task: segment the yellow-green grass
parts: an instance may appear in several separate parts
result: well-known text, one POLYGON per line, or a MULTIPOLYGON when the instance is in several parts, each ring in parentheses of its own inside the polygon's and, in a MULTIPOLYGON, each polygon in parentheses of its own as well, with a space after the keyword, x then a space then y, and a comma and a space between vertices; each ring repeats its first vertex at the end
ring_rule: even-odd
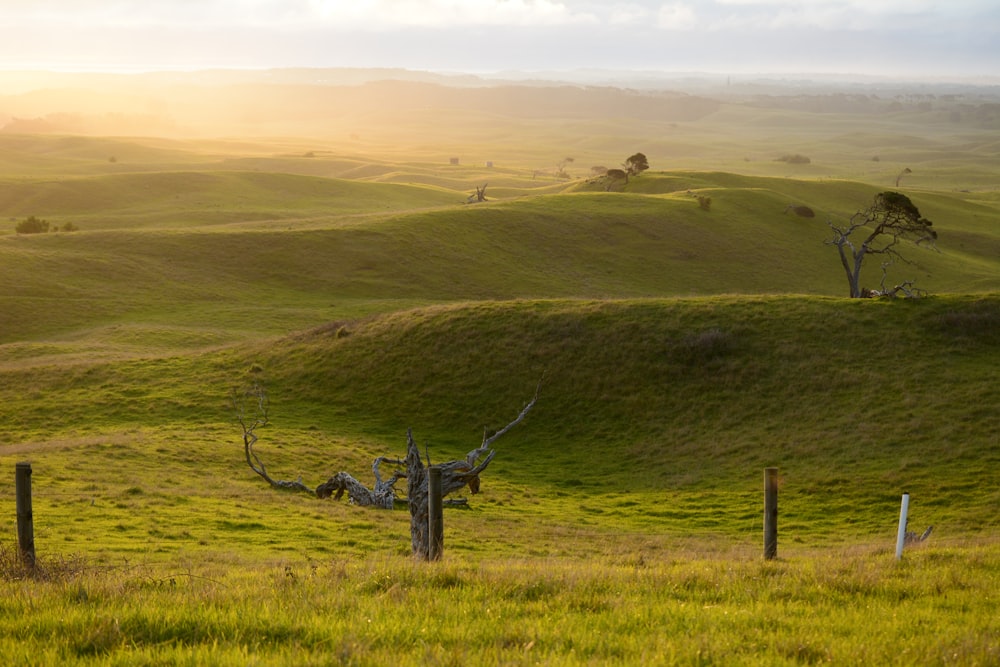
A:
POLYGON ((455 193, 436 188, 401 185, 379 185, 291 174, 242 172, 157 172, 68 179, 45 182, 10 182, 3 184, 0 207, 8 217, 19 218, 37 214, 56 224, 70 222, 82 230, 155 227, 185 227, 232 223, 340 216, 451 204, 461 201, 455 193))
POLYGON ((994 545, 919 550, 897 565, 887 554, 861 550, 840 551, 769 564, 734 554, 711 557, 674 542, 638 555, 616 553, 613 547, 584 561, 553 558, 454 558, 431 567, 392 558, 308 559, 292 557, 270 564, 182 562, 173 570, 153 569, 140 563, 44 582, 4 582, 4 613, 0 618, 0 654, 11 663, 85 665, 287 665, 535 665, 661 665, 938 664, 989 665, 998 659, 998 603, 994 592, 1000 580, 1000 560, 994 545))
MULTIPOLYGON (((7 183, 19 192, 69 190, 98 217, 117 210, 117 229, 0 238, 0 467, 32 461, 36 539, 46 581, 26 580, 5 564, 0 655, 10 663, 129 664, 472 664, 795 664, 804 662, 990 664, 998 659, 997 588, 998 426, 996 372, 1000 311, 995 227, 997 200, 990 192, 955 192, 941 183, 905 189, 941 233, 940 254, 907 248, 918 267, 897 267, 938 296, 918 301, 851 301, 828 238, 826 215, 843 220, 886 186, 887 159, 853 180, 821 178, 826 171, 763 160, 768 138, 725 146, 726 136, 686 164, 706 169, 645 173, 623 193, 604 193, 599 185, 528 175, 545 154, 567 155, 550 121, 532 123, 534 143, 488 192, 497 200, 473 207, 454 203, 498 171, 446 164, 451 146, 389 147, 379 160, 359 159, 309 143, 184 145, 181 154, 133 154, 145 167, 102 157, 113 144, 53 140, 65 154, 32 162, 31 184, 7 183), (469 510, 447 511, 445 563, 427 569, 411 564, 408 516, 272 491, 247 468, 227 395, 256 363, 272 394, 272 420, 257 445, 272 474, 316 484, 342 469, 369 483, 372 457, 403 454, 407 427, 436 463, 478 446, 484 428, 509 422, 542 380, 539 404, 524 423, 505 437, 469 510), (761 563, 761 468, 781 469, 779 563, 761 563), (931 540, 896 563, 892 556, 900 493, 910 491, 912 528, 935 524, 931 540), (171 209, 171 180, 195 179, 220 212, 206 216, 191 200, 171 209), (720 154, 754 148, 761 150, 744 170, 718 171, 720 154), (149 203, 116 186, 146 182, 163 196, 149 203), (357 210, 327 210, 331 192, 350 193, 357 210), (792 201, 815 208, 813 221, 780 213, 792 201), (686 191, 713 198, 708 212, 686 191)), ((981 144, 953 182, 990 174, 990 147, 981 144)), ((594 155, 614 155, 620 142, 592 137, 579 143, 594 155)), ((0 517, 8 557, 15 522, 13 511, 0 517)), ((491 140, 514 147, 508 127, 491 140)), ((467 130, 467 139, 490 125, 486 117, 467 130)), ((854 168, 840 155, 837 174, 854 168)), ((661 155, 680 143, 654 144, 661 155)), ((0 495, 14 505, 12 483, 0 495)), ((874 264, 864 282, 878 285, 874 264)), ((948 133, 930 133, 947 148, 948 133)))
MULTIPOLYGON (((830 236, 826 216, 841 223, 878 190, 858 183, 794 181, 705 172, 648 173, 633 181, 635 192, 580 191, 471 205, 438 206, 418 212, 343 214, 322 210, 318 218, 177 229, 132 229, 8 236, 0 240, 0 282, 12 287, 3 294, 2 341, 21 345, 1 352, 24 356, 25 345, 60 346, 72 341, 86 346, 128 343, 134 348, 201 347, 290 331, 330 321, 421 304, 471 300, 551 297, 606 298, 704 295, 719 293, 775 293, 844 294, 847 284, 834 249, 824 243, 830 236), (789 202, 804 203, 818 211, 810 220, 782 213, 789 202), (712 210, 701 210, 692 194, 712 197, 712 210)), ((1000 289, 1000 264, 993 206, 938 193, 913 193, 913 198, 940 231, 939 252, 908 246, 902 252, 915 263, 891 266, 888 286, 909 278, 932 293, 988 292, 1000 289)), ((309 187, 335 190, 345 184, 351 199, 369 187, 372 207, 393 201, 398 186, 309 179, 309 187)), ((272 187, 262 209, 226 210, 224 216, 267 216, 279 207, 281 189, 272 187)), ((878 287, 882 278, 871 259, 862 278, 867 286, 878 287)), ((174 226, 178 211, 155 213, 174 226)), ((243 190, 236 187, 215 195, 221 201, 243 190)), ((408 189, 398 205, 415 205, 408 189)), ((269 183, 307 177, 267 177, 269 183)), ((292 208, 284 215, 303 215, 292 208)))
MULTIPOLYGON (((989 102, 988 94, 977 100, 934 100, 934 111, 892 110, 887 99, 865 112, 845 112, 844 105, 832 96, 827 107, 804 104, 809 91, 791 91, 787 97, 727 97, 721 102, 670 95, 661 109, 650 114, 649 96, 608 89, 561 86, 457 92, 447 86, 417 88, 405 83, 383 82, 355 88, 240 86, 182 87, 166 92, 178 125, 166 134, 184 140, 64 137, 0 136, 0 172, 14 176, 58 173, 60 165, 69 173, 117 173, 134 169, 176 168, 183 164, 216 166, 227 158, 232 167, 332 176, 363 173, 393 173, 393 165, 417 162, 445 167, 453 156, 469 167, 491 161, 498 167, 551 173, 566 156, 575 160, 566 167, 574 177, 586 177, 595 164, 613 168, 634 151, 644 151, 654 169, 692 168, 805 179, 844 178, 890 187, 904 167, 913 170, 903 181, 913 187, 943 190, 997 190, 996 122, 991 111, 977 114, 975 107, 989 102), (805 154, 811 164, 793 166, 777 159, 786 154, 805 154), (254 137, 225 141, 214 137, 254 137)), ((37 102, 35 114, 73 112, 74 107, 135 103, 108 96, 94 100, 85 94, 61 99, 55 94, 48 103, 37 102)), ((123 125, 119 131, 141 132, 141 126, 123 125)), ((152 125, 150 134, 164 134, 162 126, 152 125)))
MULTIPOLYGON (((998 483, 996 366, 1000 301, 995 295, 888 302, 802 297, 487 302, 398 312, 198 355, 1 367, 0 466, 26 460, 33 464, 34 524, 43 580, 23 579, 5 539, 1 655, 13 662, 88 664, 377 664, 392 656, 397 664, 797 664, 823 661, 890 664, 991 664, 998 657, 998 483), (271 490, 247 468, 226 394, 257 363, 271 393, 271 421, 257 446, 272 475, 315 483, 342 469, 370 482, 368 467, 375 454, 402 454, 408 426, 435 462, 461 455, 478 444, 482 428, 507 423, 542 381, 538 404, 524 423, 498 442, 498 453, 469 509, 447 511, 445 562, 425 567, 411 562, 407 512, 376 510, 271 490), (779 562, 761 559, 762 467, 780 467, 779 562), (892 558, 900 496, 910 492, 912 528, 936 525, 929 542, 892 558)), ((0 516, 0 533, 14 536, 14 512, 0 516)), ((0 492, 13 508, 13 488, 0 492)))
MULTIPOLYGON (((996 297, 936 297, 916 303, 887 303, 794 297, 611 301, 519 301, 430 308, 342 323, 291 336, 193 356, 46 364, 6 362, 0 394, 4 411, 0 436, 8 463, 25 456, 41 466, 35 479, 59 500, 37 520, 55 530, 45 540, 59 543, 89 502, 105 507, 124 497, 140 536, 165 517, 154 508, 197 494, 214 510, 231 502, 230 492, 263 498, 243 460, 227 394, 253 363, 264 367, 275 422, 261 433, 260 449, 276 474, 317 484, 342 468, 367 479, 367 462, 379 453, 401 454, 409 427, 434 460, 458 457, 478 444, 482 428, 509 422, 542 380, 540 402, 525 425, 505 438, 486 479, 486 504, 501 502, 500 513, 550 527, 565 523, 595 531, 718 535, 731 540, 754 539, 759 522, 760 469, 777 464, 782 473, 787 537, 810 545, 888 536, 902 490, 914 494, 916 521, 936 524, 941 537, 995 532, 998 478, 995 366, 1000 308, 996 297)), ((274 503, 251 511, 265 514, 315 502, 275 493, 274 503)))

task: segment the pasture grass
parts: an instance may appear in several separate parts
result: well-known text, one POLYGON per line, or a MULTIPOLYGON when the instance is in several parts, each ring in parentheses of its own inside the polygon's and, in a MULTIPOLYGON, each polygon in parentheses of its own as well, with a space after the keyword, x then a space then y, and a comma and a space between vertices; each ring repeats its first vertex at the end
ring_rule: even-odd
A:
POLYGON ((584 560, 542 557, 477 557, 451 551, 444 562, 430 565, 383 557, 290 559, 266 563, 234 557, 230 562, 179 561, 166 570, 139 563, 107 569, 85 568, 30 580, 5 570, 0 656, 27 664, 58 663, 73 665, 162 664, 276 665, 294 664, 506 665, 763 664, 993 664, 1000 655, 997 590, 1000 562, 995 542, 912 549, 900 563, 884 550, 861 548, 802 554, 768 563, 738 552, 706 554, 688 545, 665 544, 637 553, 626 544, 609 545, 584 560))
MULTIPOLYGON (((991 535, 997 528, 996 386, 997 301, 996 297, 932 297, 915 303, 783 297, 613 301, 525 301, 442 306, 377 316, 194 355, 4 365, 0 441, 5 460, 34 460, 39 540, 60 552, 90 554, 108 562, 132 550, 169 559, 186 552, 218 553, 222 535, 265 557, 283 548, 337 550, 315 526, 344 521, 355 509, 270 491, 246 468, 228 392, 244 383, 246 370, 258 365, 271 396, 272 423, 260 432, 259 451, 276 478, 302 479, 312 487, 343 469, 370 483, 369 463, 377 455, 402 456, 407 428, 435 462, 459 457, 479 444, 483 428, 507 424, 541 384, 539 403, 524 424, 503 439, 473 510, 454 514, 466 550, 516 554, 527 545, 545 555, 574 554, 556 538, 568 525, 600 541, 624 534, 703 535, 730 541, 755 541, 761 526, 759 499, 761 469, 774 464, 781 469, 783 538, 792 544, 817 545, 892 538, 900 492, 912 493, 914 526, 936 525, 936 536, 991 535), (102 539, 80 541, 78 525, 102 539)), ((405 513, 373 513, 386 529, 342 536, 345 547, 362 552, 408 551, 405 513)))
MULTIPOLYGON (((470 205, 430 206, 414 212, 417 200, 406 199, 405 210, 370 210, 359 217, 329 212, 284 223, 245 223, 174 229, 127 229, 1 237, 0 281, 15 288, 0 293, 4 321, 0 340, 10 343, 44 342, 50 351, 69 340, 96 348, 121 340, 122 348, 179 349, 236 342, 372 313, 442 302, 554 297, 597 298, 794 293, 841 295, 847 287, 824 220, 842 220, 871 200, 877 189, 860 183, 786 181, 719 173, 680 172, 647 174, 635 180, 635 192, 605 193, 581 181, 565 192, 470 205), (805 203, 819 212, 813 220, 781 213, 789 202, 805 203), (687 190, 713 197, 712 211, 702 211, 687 190)), ((941 231, 937 251, 907 247, 909 263, 890 267, 888 285, 907 279, 932 292, 991 292, 1000 288, 994 204, 934 193, 911 195, 941 231)), ((882 280, 878 266, 870 262, 863 276, 864 284, 877 288, 882 280)), ((263 196, 269 208, 281 206, 277 185, 263 196)), ((354 184, 349 187, 392 188, 384 184, 354 184)))
MULTIPOLYGON (((157 139, 0 136, 0 216, 11 221, 0 247, 0 465, 32 462, 38 569, 25 571, 7 540, 0 540, 0 657, 12 664, 709 664, 991 664, 1000 660, 997 600, 1000 467, 995 373, 1000 325, 995 139, 969 125, 888 113, 860 131, 852 117, 725 105, 714 115, 675 124, 581 117, 502 119, 434 109, 348 147, 332 140, 176 141, 157 139), (262 368, 273 411, 257 447, 273 476, 315 485, 342 469, 369 483, 373 456, 403 454, 408 427, 434 462, 464 456, 490 428, 508 423, 540 385, 539 403, 523 424, 505 437, 468 508, 446 511, 446 560, 430 565, 411 562, 407 512, 379 511, 270 490, 246 466, 229 396, 251 367, 262 368), (826 217, 845 219, 893 181, 903 166, 913 167, 904 189, 941 233, 940 253, 917 251, 905 275, 937 295, 917 301, 849 301, 827 236, 826 217), (779 561, 761 561, 761 468, 781 469, 779 561), (590 163, 611 166, 635 149, 645 151, 654 167, 619 194, 588 178, 590 163), (931 538, 896 563, 891 552, 901 491, 911 493, 911 527, 936 526, 931 538), (15 237, 12 222, 27 214, 80 225, 78 232, 15 237), (473 187, 489 181, 489 203, 461 205, 473 187), (813 221, 781 214, 788 202, 815 208, 813 221), (574 179, 555 178, 548 170, 570 153, 574 179), (808 166, 775 161, 783 153, 809 153, 808 166), (697 194, 712 197, 711 211, 698 209, 697 194), (450 136, 426 132, 430 118, 450 136)), ((0 516, 0 534, 14 536, 14 512, 0 516)), ((0 495, 13 508, 13 488, 0 495)))

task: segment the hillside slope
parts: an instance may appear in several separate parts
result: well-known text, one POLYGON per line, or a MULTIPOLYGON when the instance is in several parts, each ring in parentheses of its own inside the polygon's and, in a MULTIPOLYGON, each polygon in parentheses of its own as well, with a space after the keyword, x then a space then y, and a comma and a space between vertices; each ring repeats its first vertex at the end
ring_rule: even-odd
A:
MULTIPOLYGON (((483 486, 490 517, 533 517, 517 539, 541 539, 567 525, 594 531, 753 534, 762 466, 781 468, 783 530, 813 542, 890 533, 901 490, 914 495, 915 521, 935 524, 940 537, 996 532, 1000 483, 996 367, 1000 341, 1000 298, 983 296, 888 302, 791 297, 602 301, 511 301, 435 307, 336 323, 303 333, 204 354, 170 358, 23 367, 10 363, 0 366, 0 454, 33 460, 45 473, 46 492, 56 498, 116 500, 128 486, 157 492, 130 499, 104 520, 159 525, 166 510, 192 494, 228 517, 241 497, 253 507, 240 513, 269 523, 299 504, 262 487, 244 464, 228 395, 255 365, 270 394, 271 425, 261 432, 259 450, 273 475, 316 484, 341 469, 367 480, 373 456, 400 453, 408 427, 435 462, 462 455, 480 443, 483 427, 496 428, 510 421, 540 385, 539 403, 523 424, 502 439, 483 486)), ((72 525, 76 500, 45 507, 46 525, 72 525)), ((163 548, 212 549, 181 541, 163 548)))
MULTIPOLYGON (((852 182, 809 182, 696 172, 643 174, 627 192, 603 192, 599 186, 582 183, 569 192, 486 202, 478 205, 439 205, 454 195, 431 187, 354 182, 298 176, 245 173, 185 175, 205 187, 187 193, 184 205, 161 186, 159 200, 119 194, 117 211, 100 188, 79 188, 75 196, 89 198, 94 212, 129 228, 0 238, 0 283, 17 287, 0 294, 4 315, 0 343, 101 339, 113 325, 131 327, 133 347, 161 347, 156 330, 167 326, 196 346, 287 332, 327 321, 430 303, 523 298, 615 298, 736 294, 844 294, 846 282, 835 250, 824 242, 831 238, 826 219, 842 221, 870 201, 877 189, 852 182), (807 204, 818 212, 814 219, 782 213, 788 203, 807 204), (148 229, 133 216, 148 214, 166 228, 148 229), (712 197, 711 210, 700 210, 694 194, 712 197), (201 201, 218 202, 200 209, 201 201)), ((1000 244, 991 207, 934 193, 911 193, 939 231, 938 252, 912 247, 902 249, 912 263, 890 267, 889 284, 908 279, 932 293, 979 293, 1000 290, 1000 244)), ((882 278, 874 258, 866 266, 863 283, 877 288, 882 278)), ((122 177, 145 182, 152 176, 122 177)))

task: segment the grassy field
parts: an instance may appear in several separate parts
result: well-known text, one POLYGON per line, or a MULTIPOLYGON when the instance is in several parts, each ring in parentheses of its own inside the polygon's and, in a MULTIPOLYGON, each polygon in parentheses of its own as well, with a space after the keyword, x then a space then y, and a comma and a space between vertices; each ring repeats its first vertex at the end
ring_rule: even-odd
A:
MULTIPOLYGON (((996 664, 1000 659, 1000 397, 996 380, 1000 346, 1000 245, 995 138, 970 118, 909 110, 863 118, 725 103, 705 115, 630 123, 600 115, 537 116, 435 109, 348 141, 309 137, 208 140, 0 134, 0 335, 0 464, 11 473, 0 518, 0 657, 10 664, 623 665, 650 664, 996 664), (445 561, 431 565, 412 562, 407 512, 377 510, 271 490, 247 468, 229 396, 255 367, 271 393, 271 421, 260 433, 259 452, 274 476, 314 486, 342 469, 367 482, 373 457, 404 454, 407 428, 434 462, 464 456, 490 429, 508 423, 541 385, 536 409, 505 438, 467 509, 447 509, 445 561), (902 165, 912 167, 902 189, 939 230, 938 250, 905 249, 913 263, 891 266, 891 280, 913 279, 932 295, 920 300, 851 300, 825 221, 844 220, 892 184, 902 165), (16 560, 13 470, 19 460, 33 464, 34 520, 40 567, 31 577, 16 560), (780 468, 779 560, 764 562, 762 554, 762 468, 780 468), (618 193, 589 178, 590 163, 612 165, 642 149, 653 167, 618 193), (897 563, 892 552, 902 492, 911 493, 911 528, 935 532, 897 563), (30 214, 79 231, 18 236, 13 225, 30 214), (814 220, 782 214, 788 202, 813 207, 814 220), (489 202, 466 206, 466 195, 487 181, 489 202), (562 156, 576 155, 566 179, 549 173, 562 156), (775 161, 785 152, 810 154, 807 166, 775 161)), ((862 282, 877 287, 881 272, 872 264, 862 282)))

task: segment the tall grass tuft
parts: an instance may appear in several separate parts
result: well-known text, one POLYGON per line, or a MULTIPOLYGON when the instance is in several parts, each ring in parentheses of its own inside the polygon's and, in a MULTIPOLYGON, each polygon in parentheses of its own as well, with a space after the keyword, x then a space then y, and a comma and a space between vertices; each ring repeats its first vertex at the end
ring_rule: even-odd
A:
POLYGON ((36 556, 34 564, 26 562, 18 548, 5 544, 0 543, 0 581, 11 582, 28 580, 50 582, 66 582, 76 578, 88 571, 88 563, 82 556, 61 554, 36 556))

